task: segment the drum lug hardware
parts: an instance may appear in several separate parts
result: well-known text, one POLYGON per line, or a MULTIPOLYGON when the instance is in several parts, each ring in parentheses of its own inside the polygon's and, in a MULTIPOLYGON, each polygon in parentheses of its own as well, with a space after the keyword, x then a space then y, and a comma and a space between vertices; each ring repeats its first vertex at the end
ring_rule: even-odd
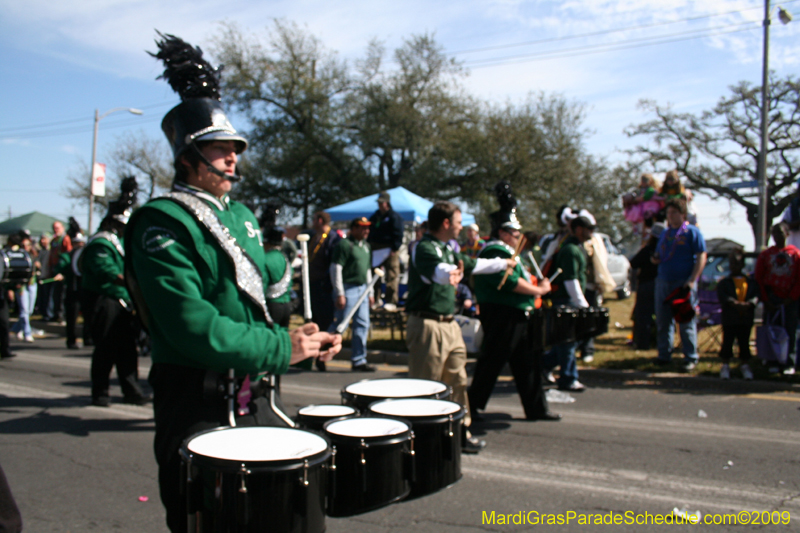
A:
POLYGON ((192 460, 193 456, 192 455, 188 455, 187 462, 187 480, 188 484, 193 482, 192 471, 192 460))
POLYGON ((410 436, 410 454, 413 458, 415 456, 415 452, 414 447, 415 436, 413 431, 411 431, 410 436))
POLYGON ((362 466, 366 463, 365 459, 364 450, 369 446, 365 443, 364 439, 361 439, 360 444, 361 449, 360 454, 360 458, 362 466))
POLYGON ((336 470, 336 460, 337 450, 335 446, 332 449, 331 460, 330 471, 335 472, 336 470))
POLYGON ((238 490, 239 493, 245 494, 248 492, 245 481, 246 477, 250 472, 243 463, 240 468, 239 476, 241 480, 240 487, 238 490))
POLYGON ((307 476, 309 463, 308 465, 308 460, 304 460, 303 471, 303 484, 304 486, 308 486, 308 478, 307 476))
POLYGON ((451 413, 448 417, 449 418, 448 431, 448 435, 451 439, 454 435, 453 430, 453 417, 451 413))

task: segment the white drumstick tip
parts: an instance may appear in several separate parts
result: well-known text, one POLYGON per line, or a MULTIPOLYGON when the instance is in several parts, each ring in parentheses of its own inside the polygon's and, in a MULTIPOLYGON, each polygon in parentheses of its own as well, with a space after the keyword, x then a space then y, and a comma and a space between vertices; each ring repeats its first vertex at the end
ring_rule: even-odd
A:
POLYGON ((307 234, 300 234, 296 237, 299 242, 306 242, 310 240, 310 236, 307 234))
POLYGON ((384 277, 385 273, 385 271, 379 268, 375 268, 374 271, 373 271, 376 276, 380 277, 384 277))

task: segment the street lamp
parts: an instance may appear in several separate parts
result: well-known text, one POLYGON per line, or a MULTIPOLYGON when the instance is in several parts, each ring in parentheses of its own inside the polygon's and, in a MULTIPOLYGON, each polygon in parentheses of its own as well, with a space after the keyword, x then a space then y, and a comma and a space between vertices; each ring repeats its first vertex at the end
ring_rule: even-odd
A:
MULTIPOLYGON (((768 77, 768 56, 770 16, 770 0, 765 0, 765 6, 763 26, 764 30, 763 45, 761 106, 761 139, 758 166, 759 200, 758 229, 756 239, 756 248, 758 252, 767 247, 768 242, 767 231, 767 217, 768 185, 766 173, 767 157, 769 104, 768 97, 769 82, 768 77)), ((785 25, 792 21, 792 15, 780 6, 778 16, 781 23, 785 25)))
POLYGON ((94 201, 93 186, 94 169, 96 161, 96 152, 99 121, 109 115, 119 111, 126 111, 135 115, 143 115, 143 111, 134 108, 118 107, 112 109, 101 115, 99 114, 99 110, 95 110, 94 127, 93 144, 90 171, 90 190, 89 188, 90 197, 87 232, 89 234, 91 233, 94 201))

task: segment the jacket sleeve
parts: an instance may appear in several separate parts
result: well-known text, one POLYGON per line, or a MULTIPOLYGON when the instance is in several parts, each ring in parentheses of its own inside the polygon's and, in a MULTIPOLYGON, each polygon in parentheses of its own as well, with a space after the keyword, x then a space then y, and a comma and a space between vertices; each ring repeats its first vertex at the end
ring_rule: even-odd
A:
MULTIPOLYGON (((735 285, 730 278, 726 277, 719 281, 717 288, 717 295, 719 302, 723 305, 729 305, 736 301, 735 285)), ((748 285, 748 294, 750 291, 748 285)))
POLYGON ((247 309, 243 309, 239 317, 225 316, 204 294, 205 262, 195 249, 193 240, 187 229, 165 214, 152 209, 141 214, 131 232, 129 250, 132 266, 140 291, 149 311, 151 328, 157 328, 172 350, 195 366, 223 372, 229 368, 234 368, 238 375, 266 372, 283 373, 287 370, 291 354, 291 343, 288 333, 277 327, 247 320, 247 309), (162 246, 145 245, 145 231, 150 244, 161 238, 162 246))
POLYGON ((113 254, 119 253, 111 250, 111 244, 106 245, 105 239, 98 239, 94 244, 87 247, 84 252, 86 255, 83 259, 83 264, 87 270, 86 275, 92 276, 102 283, 113 283, 118 279, 119 275, 123 273, 116 262, 113 254))

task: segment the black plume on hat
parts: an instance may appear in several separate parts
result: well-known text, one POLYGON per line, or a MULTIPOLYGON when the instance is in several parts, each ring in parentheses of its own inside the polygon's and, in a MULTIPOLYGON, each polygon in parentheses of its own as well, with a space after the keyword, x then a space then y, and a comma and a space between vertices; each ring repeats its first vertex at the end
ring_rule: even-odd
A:
POLYGON ((503 180, 497 183, 494 187, 494 191, 500 206, 500 211, 512 211, 517 207, 517 202, 512 190, 511 185, 508 181, 503 180))
POLYGON ((496 238, 500 228, 520 230, 522 228, 516 216, 516 210, 517 202, 512 190, 510 182, 504 181, 500 181, 495 185, 494 190, 500 205, 500 209, 489 215, 492 225, 492 233, 496 238))
POLYGON ((159 49, 158 53, 147 52, 152 56, 162 61, 166 67, 164 71, 157 79, 165 79, 182 100, 193 98, 209 98, 217 100, 221 99, 219 88, 219 73, 222 68, 215 68, 203 58, 203 53, 199 46, 194 46, 171 34, 163 34, 156 30, 162 41, 155 41, 159 49))

